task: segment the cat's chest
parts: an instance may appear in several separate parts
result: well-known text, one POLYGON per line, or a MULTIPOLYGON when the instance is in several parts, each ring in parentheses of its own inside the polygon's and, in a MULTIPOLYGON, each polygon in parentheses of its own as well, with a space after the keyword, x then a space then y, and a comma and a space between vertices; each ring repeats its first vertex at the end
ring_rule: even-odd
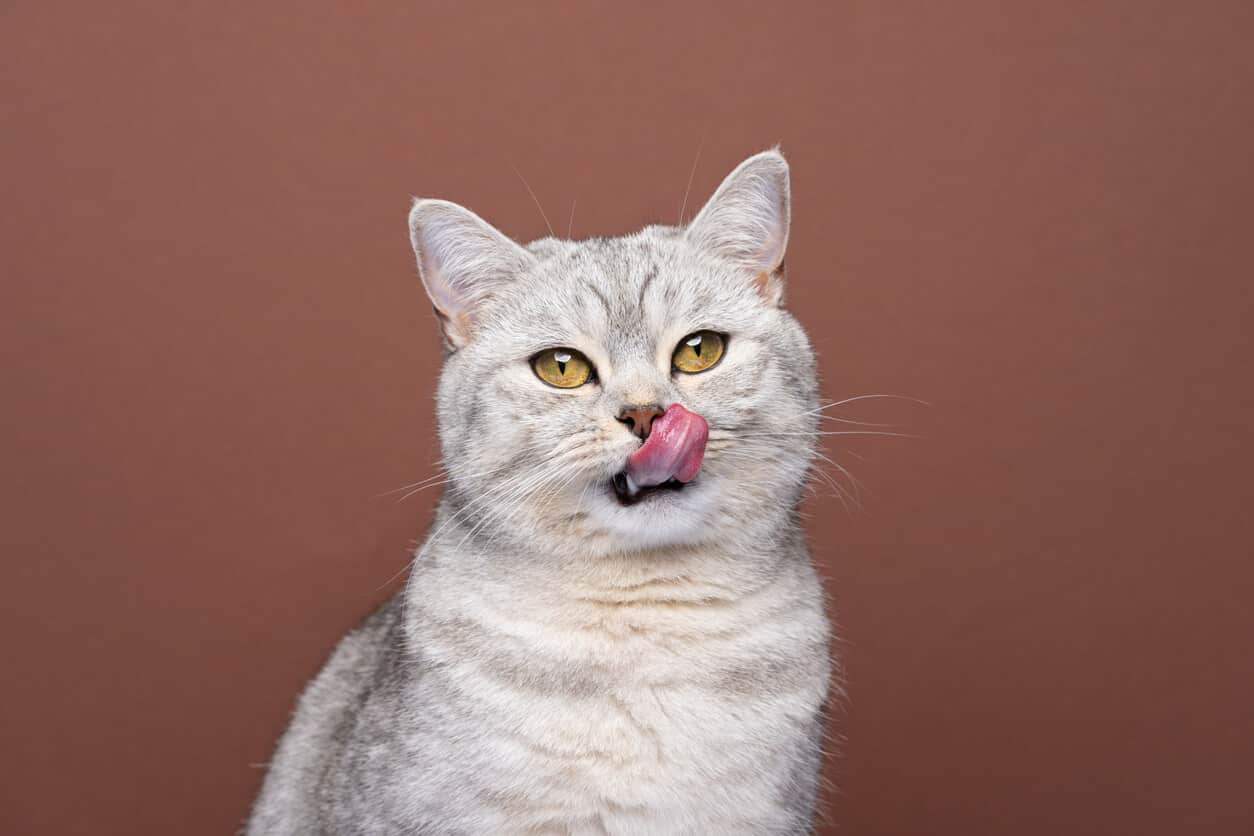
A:
MULTIPOLYGON (((756 812, 770 807, 793 751, 802 743, 800 726, 790 719, 816 710, 805 695, 781 695, 768 688, 744 688, 744 672, 757 662, 748 657, 702 653, 701 647, 663 646, 622 648, 624 663, 584 680, 581 688, 565 692, 547 692, 542 688, 519 691, 511 718, 508 747, 519 745, 518 753, 528 764, 527 771, 513 778, 515 786, 544 808, 557 807, 576 819, 626 818, 630 823, 614 832, 670 832, 665 825, 677 815, 698 816, 711 823, 727 813, 707 791, 712 781, 738 798, 743 806, 756 812)), ((816 682, 809 691, 816 694, 822 687, 816 682)))
POLYGON ((423 726, 435 739, 413 748, 426 758, 439 751, 438 773, 426 772, 423 782, 440 781, 430 792, 472 787, 476 816, 484 813, 483 798, 502 822, 541 821, 559 810, 565 832, 654 833, 781 833, 773 824, 788 786, 795 783, 795 764, 805 755, 826 687, 825 623, 819 608, 792 605, 765 612, 713 607, 622 608, 565 618, 550 610, 544 618, 505 618, 492 611, 473 620, 436 622, 422 641, 431 668, 420 703, 440 706, 441 721, 423 726))

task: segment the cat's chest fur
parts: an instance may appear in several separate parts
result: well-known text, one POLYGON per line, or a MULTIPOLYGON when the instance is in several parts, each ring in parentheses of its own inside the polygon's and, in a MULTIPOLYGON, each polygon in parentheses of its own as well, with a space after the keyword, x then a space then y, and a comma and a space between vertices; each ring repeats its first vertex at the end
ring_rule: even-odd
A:
POLYGON ((732 600, 676 588, 626 595, 583 596, 566 604, 475 597, 426 603, 411 635, 428 671, 416 683, 422 703, 443 705, 439 722, 412 734, 413 749, 439 752, 436 769, 413 773, 414 792, 447 798, 455 788, 466 800, 467 832, 503 831, 617 833, 796 833, 793 815, 797 776, 812 772, 819 713, 827 686, 826 625, 816 581, 803 573, 778 578, 755 594, 732 600))

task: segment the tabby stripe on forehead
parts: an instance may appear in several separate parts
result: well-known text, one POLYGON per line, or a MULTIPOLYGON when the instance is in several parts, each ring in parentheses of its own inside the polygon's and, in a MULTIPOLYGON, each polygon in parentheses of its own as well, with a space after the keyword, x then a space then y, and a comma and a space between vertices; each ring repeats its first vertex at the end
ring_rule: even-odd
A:
POLYGON ((653 264, 649 273, 643 280, 640 290, 638 307, 643 308, 645 296, 651 284, 657 278, 659 271, 659 267, 655 264, 653 264))
POLYGON ((613 310, 609 301, 599 288, 593 283, 585 279, 583 283, 599 300, 605 309, 607 316, 611 316, 613 310))

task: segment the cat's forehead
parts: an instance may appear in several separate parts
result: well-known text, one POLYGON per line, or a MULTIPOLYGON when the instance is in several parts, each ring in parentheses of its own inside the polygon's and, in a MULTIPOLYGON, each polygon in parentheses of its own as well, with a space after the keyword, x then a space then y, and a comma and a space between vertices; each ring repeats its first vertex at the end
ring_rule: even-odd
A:
POLYGON ((691 249, 671 228, 653 227, 631 236, 571 242, 544 240, 529 247, 540 261, 500 296, 494 312, 498 320, 526 320, 526 329, 556 343, 579 336, 599 339, 609 337, 650 340, 679 320, 694 328, 711 326, 744 313, 746 304, 754 301, 743 293, 745 288, 691 249))

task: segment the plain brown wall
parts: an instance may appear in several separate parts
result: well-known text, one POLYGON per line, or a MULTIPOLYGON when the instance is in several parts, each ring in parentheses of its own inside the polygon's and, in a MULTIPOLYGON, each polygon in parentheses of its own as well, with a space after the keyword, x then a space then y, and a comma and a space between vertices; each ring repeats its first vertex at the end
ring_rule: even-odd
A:
POLYGON ((439 349, 404 234, 410 194, 463 201, 521 240, 543 235, 545 224, 511 167, 525 175, 556 228, 586 237, 676 218, 698 148, 690 212, 740 157, 780 141, 795 170, 790 300, 819 348, 827 398, 890 392, 929 401, 857 400, 842 416, 899 423, 921 438, 833 437, 827 451, 866 484, 862 512, 845 513, 831 492, 809 503, 811 541, 836 603, 848 676, 848 705, 831 730, 844 756, 830 763, 825 832, 860 834, 1228 834, 1254 833, 1251 513, 1251 194, 1251 3, 903 1, 791 4, 342 4, 6 3, 0 14, 4 202, 0 264, 0 514, 3 520, 0 829, 7 834, 229 834, 240 822, 296 693, 343 631, 390 592, 430 514, 430 492, 401 503, 375 495, 433 473, 432 390, 439 349))

